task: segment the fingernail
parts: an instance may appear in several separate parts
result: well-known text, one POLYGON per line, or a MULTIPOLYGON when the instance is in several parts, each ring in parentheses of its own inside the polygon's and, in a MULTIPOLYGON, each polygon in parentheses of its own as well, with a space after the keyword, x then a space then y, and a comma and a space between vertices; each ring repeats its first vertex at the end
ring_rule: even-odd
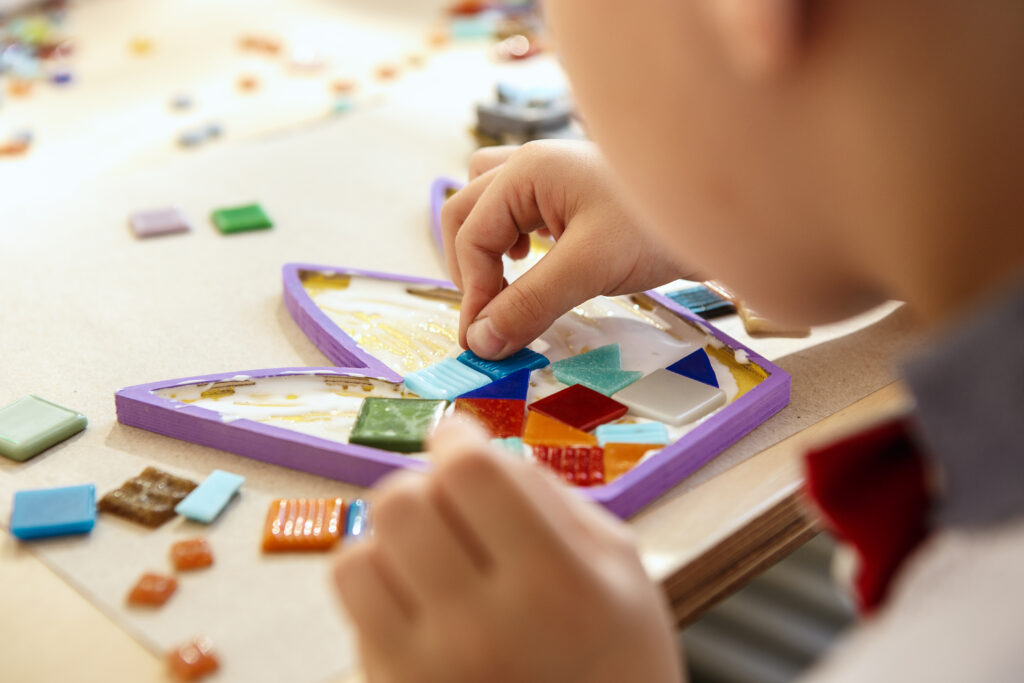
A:
POLYGON ((487 317, 476 321, 467 328, 467 342, 471 350, 479 356, 490 359, 499 354, 505 347, 506 341, 495 333, 492 323, 487 317))

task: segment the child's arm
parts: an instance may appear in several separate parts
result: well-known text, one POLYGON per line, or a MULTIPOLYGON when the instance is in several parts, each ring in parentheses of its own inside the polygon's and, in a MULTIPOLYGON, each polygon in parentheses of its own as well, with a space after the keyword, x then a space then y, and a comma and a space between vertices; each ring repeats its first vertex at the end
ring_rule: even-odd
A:
POLYGON ((475 425, 446 423, 437 430, 432 443, 436 467, 431 474, 403 474, 383 486, 375 499, 374 536, 342 552, 334 577, 343 602, 356 627, 367 681, 478 682, 518 681, 665 682, 681 680, 681 663, 664 597, 646 575, 626 528, 599 508, 584 501, 540 469, 495 453, 475 425))
POLYGON ((442 218, 446 256, 454 283, 464 292, 460 325, 460 343, 485 358, 500 358, 513 353, 543 333, 559 316, 594 296, 631 293, 655 287, 687 274, 686 268, 672 261, 650 236, 642 218, 625 202, 611 173, 597 149, 589 143, 545 141, 527 144, 517 149, 503 148, 479 151, 472 161, 470 183, 443 205, 442 218), (506 288, 501 259, 504 253, 521 259, 529 249, 529 232, 547 228, 558 243, 536 266, 506 288))

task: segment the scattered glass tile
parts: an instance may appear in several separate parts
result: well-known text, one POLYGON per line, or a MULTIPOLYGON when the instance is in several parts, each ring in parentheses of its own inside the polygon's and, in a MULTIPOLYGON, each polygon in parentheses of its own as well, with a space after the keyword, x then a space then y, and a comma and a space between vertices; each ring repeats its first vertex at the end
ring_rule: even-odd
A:
POLYGON ((630 470, 650 451, 662 449, 663 444, 635 443, 605 443, 604 448, 604 463, 606 480, 610 483, 630 470))
POLYGON ((177 571, 185 571, 212 566, 214 561, 211 547, 205 538, 198 537, 177 542, 171 546, 170 555, 172 563, 177 571))
POLYGON ((346 516, 346 542, 352 542, 362 540, 372 534, 372 523, 369 515, 370 511, 370 506, 367 501, 360 499, 355 499, 349 504, 346 516))
POLYGON ((372 398, 367 398, 363 402, 349 439, 350 443, 359 444, 381 449, 407 453, 422 451, 424 441, 440 420, 447 404, 445 400, 372 398))
POLYGON ((142 210, 132 213, 129 218, 130 225, 136 237, 142 238, 191 231, 191 224, 181 208, 177 207, 162 208, 142 210))
POLYGON ((600 425, 622 417, 629 410, 626 406, 600 393, 581 385, 576 384, 531 404, 529 409, 553 418, 583 431, 589 431, 600 425))
POLYGON ((474 419, 482 425, 492 438, 518 437, 522 435, 525 419, 526 405, 525 401, 506 399, 492 399, 458 398, 455 402, 455 413, 464 415, 474 419))
POLYGON ((185 93, 179 93, 174 95, 170 101, 170 107, 175 110, 182 111, 192 108, 194 104, 194 101, 191 96, 185 93))
POLYGON ((523 440, 526 444, 533 446, 539 445, 556 446, 596 445, 597 439, 592 435, 550 417, 534 411, 528 411, 523 440))
POLYGON ((543 368, 549 365, 549 360, 544 356, 528 348, 524 348, 504 359, 495 361, 482 359, 471 351, 465 351, 457 358, 460 362, 485 374, 493 380, 497 380, 523 369, 534 370, 543 368))
POLYGON ((437 363, 405 375, 405 385, 411 391, 424 398, 450 400, 460 395, 482 387, 490 381, 488 376, 452 358, 446 358, 437 363))
POLYGON ((20 539, 29 539, 87 533, 94 527, 96 513, 94 484, 55 488, 19 491, 14 494, 13 504, 9 527, 11 534, 20 539))
POLYGON ((616 424, 599 426, 595 431, 598 444, 604 447, 612 443, 628 443, 657 444, 664 445, 668 443, 670 439, 667 427, 660 423, 642 423, 638 424, 616 424))
POLYGON ((313 551, 328 550, 338 542, 343 532, 342 516, 345 508, 342 498, 332 499, 282 499, 274 500, 269 507, 264 530, 262 548, 265 552, 300 551, 313 551))
POLYGON ((719 384, 707 353, 702 347, 666 368, 670 371, 717 388, 719 384))
POLYGON ((104 495, 100 500, 97 507, 101 512, 108 512, 151 528, 156 528, 175 516, 174 507, 189 494, 197 485, 192 481, 166 473, 153 467, 146 467, 141 474, 127 481, 120 487, 104 495))
POLYGON ((0 409, 0 455, 16 461, 24 461, 83 430, 87 424, 87 419, 81 414, 30 394, 0 409))
POLYGON ((616 400, 626 404, 632 413, 674 425, 679 425, 692 422, 708 414, 726 403, 726 395, 722 390, 667 370, 661 369, 653 372, 615 395, 616 400))
POLYGON ((178 136, 178 144, 183 147, 195 147, 200 145, 207 140, 206 131, 201 129, 196 129, 192 130, 184 131, 178 136))
POLYGON ((559 473, 568 483, 582 487, 602 485, 605 478, 603 449, 597 446, 560 446, 534 445, 533 450, 534 456, 537 461, 552 470, 559 473))
POLYGON ((526 400, 530 385, 531 369, 525 368, 516 371, 470 392, 462 394, 459 398, 482 398, 503 399, 526 400))
POLYGON ((145 573, 140 577, 127 596, 127 603, 134 605, 157 607, 164 605, 177 589, 178 584, 176 578, 153 573, 145 573))
POLYGON ((246 205, 215 210, 211 216, 213 223, 222 234, 231 234, 239 232, 272 228, 274 224, 259 204, 254 203, 246 205))
POLYGON ((667 296, 678 304, 686 308, 705 319, 712 319, 733 313, 736 309, 732 303, 704 286, 699 285, 694 287, 679 290, 667 293, 667 296))
POLYGON ((213 650, 212 642, 207 637, 198 637, 177 648, 168 655, 168 662, 172 675, 182 680, 197 680, 215 672, 219 667, 219 662, 213 650))
POLYGON ((618 344, 610 344, 591 351, 558 361, 552 365, 553 374, 558 381, 568 385, 579 384, 610 397, 642 377, 642 372, 621 370, 620 349, 618 344))
POLYGON ((191 520, 209 524, 218 516, 231 499, 244 483, 244 477, 220 470, 214 470, 203 482, 175 507, 175 512, 191 520))
POLYGON ((504 451, 516 456, 522 458, 524 454, 524 443, 522 437, 508 437, 504 438, 495 438, 491 440, 491 443, 504 451))

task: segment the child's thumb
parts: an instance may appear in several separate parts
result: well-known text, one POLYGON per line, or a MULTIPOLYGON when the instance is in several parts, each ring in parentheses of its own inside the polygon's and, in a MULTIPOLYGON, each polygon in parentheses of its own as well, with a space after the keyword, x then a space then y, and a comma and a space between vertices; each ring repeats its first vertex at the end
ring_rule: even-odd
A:
POLYGON ((556 246, 532 268, 504 289, 484 307, 467 329, 466 340, 469 349, 482 358, 501 359, 519 350, 540 336, 563 314, 601 292, 593 285, 593 275, 585 268, 579 268, 580 264, 567 262, 570 251, 556 246))

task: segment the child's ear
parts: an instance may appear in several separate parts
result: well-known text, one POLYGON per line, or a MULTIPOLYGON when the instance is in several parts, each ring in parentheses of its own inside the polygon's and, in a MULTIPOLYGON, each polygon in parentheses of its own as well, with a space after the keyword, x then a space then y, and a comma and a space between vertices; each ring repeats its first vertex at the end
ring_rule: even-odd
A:
POLYGON ((807 9, 807 0, 704 0, 703 4, 713 27, 717 32, 727 58, 741 77, 759 80, 776 76, 789 67, 799 51, 807 9))

